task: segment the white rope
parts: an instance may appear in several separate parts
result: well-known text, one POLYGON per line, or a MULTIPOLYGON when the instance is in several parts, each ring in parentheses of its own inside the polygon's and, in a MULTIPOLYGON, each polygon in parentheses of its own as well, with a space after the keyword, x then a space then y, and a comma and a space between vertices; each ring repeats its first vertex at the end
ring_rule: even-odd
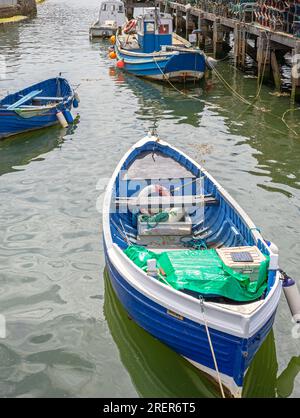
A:
POLYGON ((201 311, 203 316, 203 320, 205 325, 207 336, 210 348, 214 363, 215 368, 217 375, 219 385, 222 397, 225 398, 226 398, 223 387, 221 379, 215 354, 211 338, 207 321, 204 310, 204 301, 202 296, 200 297, 200 301, 201 311))

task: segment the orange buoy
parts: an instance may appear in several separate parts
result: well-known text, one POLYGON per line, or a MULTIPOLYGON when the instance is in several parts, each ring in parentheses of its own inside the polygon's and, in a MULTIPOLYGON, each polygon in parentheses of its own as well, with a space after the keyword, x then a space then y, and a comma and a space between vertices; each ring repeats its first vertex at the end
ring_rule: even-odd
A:
POLYGON ((117 64, 116 64, 118 68, 123 69, 125 65, 123 60, 121 60, 117 61, 117 64))
POLYGON ((117 56, 115 52, 113 51, 112 50, 109 54, 109 58, 112 59, 116 59, 117 56))
POLYGON ((115 34, 114 36, 113 34, 110 38, 110 42, 113 46, 115 44, 116 40, 115 34))

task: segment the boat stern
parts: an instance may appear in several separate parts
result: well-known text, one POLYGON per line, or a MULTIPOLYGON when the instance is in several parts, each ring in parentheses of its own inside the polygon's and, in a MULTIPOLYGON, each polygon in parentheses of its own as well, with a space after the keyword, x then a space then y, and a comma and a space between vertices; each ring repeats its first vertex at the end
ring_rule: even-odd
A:
POLYGON ((168 62, 165 67, 163 71, 165 77, 174 81, 192 81, 201 79, 203 76, 206 68, 205 59, 204 55, 200 52, 181 52, 173 55, 168 62))

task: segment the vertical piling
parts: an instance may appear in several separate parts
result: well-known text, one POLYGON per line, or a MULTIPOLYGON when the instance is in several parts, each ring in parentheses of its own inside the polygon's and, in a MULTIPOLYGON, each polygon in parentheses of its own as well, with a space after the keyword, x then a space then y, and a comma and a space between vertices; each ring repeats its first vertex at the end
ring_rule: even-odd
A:
POLYGON ((201 28, 201 35, 199 41, 200 41, 199 44, 200 48, 204 50, 205 52, 206 39, 208 36, 209 29, 209 25, 207 20, 203 18, 203 14, 202 13, 199 17, 199 21, 198 26, 200 30, 201 28))
POLYGON ((185 35, 186 39, 188 39, 189 29, 189 24, 190 14, 188 10, 186 12, 186 20, 185 35))
POLYGON ((270 48, 270 43, 268 35, 266 32, 260 32, 260 35, 257 40, 257 64, 258 80, 261 80, 261 77, 263 77, 264 81, 268 81, 270 79, 271 73, 271 67, 270 63, 271 59, 270 48))
POLYGON ((247 46, 246 31, 244 27, 241 23, 237 23, 235 24, 234 33, 234 59, 236 67, 241 68, 239 69, 244 69, 246 64, 246 52, 247 46))
POLYGON ((276 55, 275 50, 272 50, 271 53, 271 65, 273 74, 273 78, 276 90, 279 91, 281 90, 281 78, 280 69, 278 64, 276 55))
POLYGON ((291 78, 292 84, 291 97, 291 101, 293 105, 297 99, 297 102, 300 98, 300 41, 298 41, 295 47, 292 52, 292 63, 291 78))
POLYGON ((219 58, 222 52, 223 42, 224 35, 223 28, 220 22, 220 19, 216 19, 213 24, 213 52, 214 58, 219 58))

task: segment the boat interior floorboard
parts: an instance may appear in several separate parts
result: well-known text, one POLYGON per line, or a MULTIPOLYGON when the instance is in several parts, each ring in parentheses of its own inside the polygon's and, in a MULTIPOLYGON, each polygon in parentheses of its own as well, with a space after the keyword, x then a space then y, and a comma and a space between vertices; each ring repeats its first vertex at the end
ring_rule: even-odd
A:
POLYGON ((156 152, 152 153, 146 152, 137 157, 133 163, 129 167, 122 180, 140 180, 151 179, 155 180, 160 179, 183 179, 187 178, 192 179, 196 177, 186 168, 182 165, 173 159, 169 157, 162 154, 156 152))

